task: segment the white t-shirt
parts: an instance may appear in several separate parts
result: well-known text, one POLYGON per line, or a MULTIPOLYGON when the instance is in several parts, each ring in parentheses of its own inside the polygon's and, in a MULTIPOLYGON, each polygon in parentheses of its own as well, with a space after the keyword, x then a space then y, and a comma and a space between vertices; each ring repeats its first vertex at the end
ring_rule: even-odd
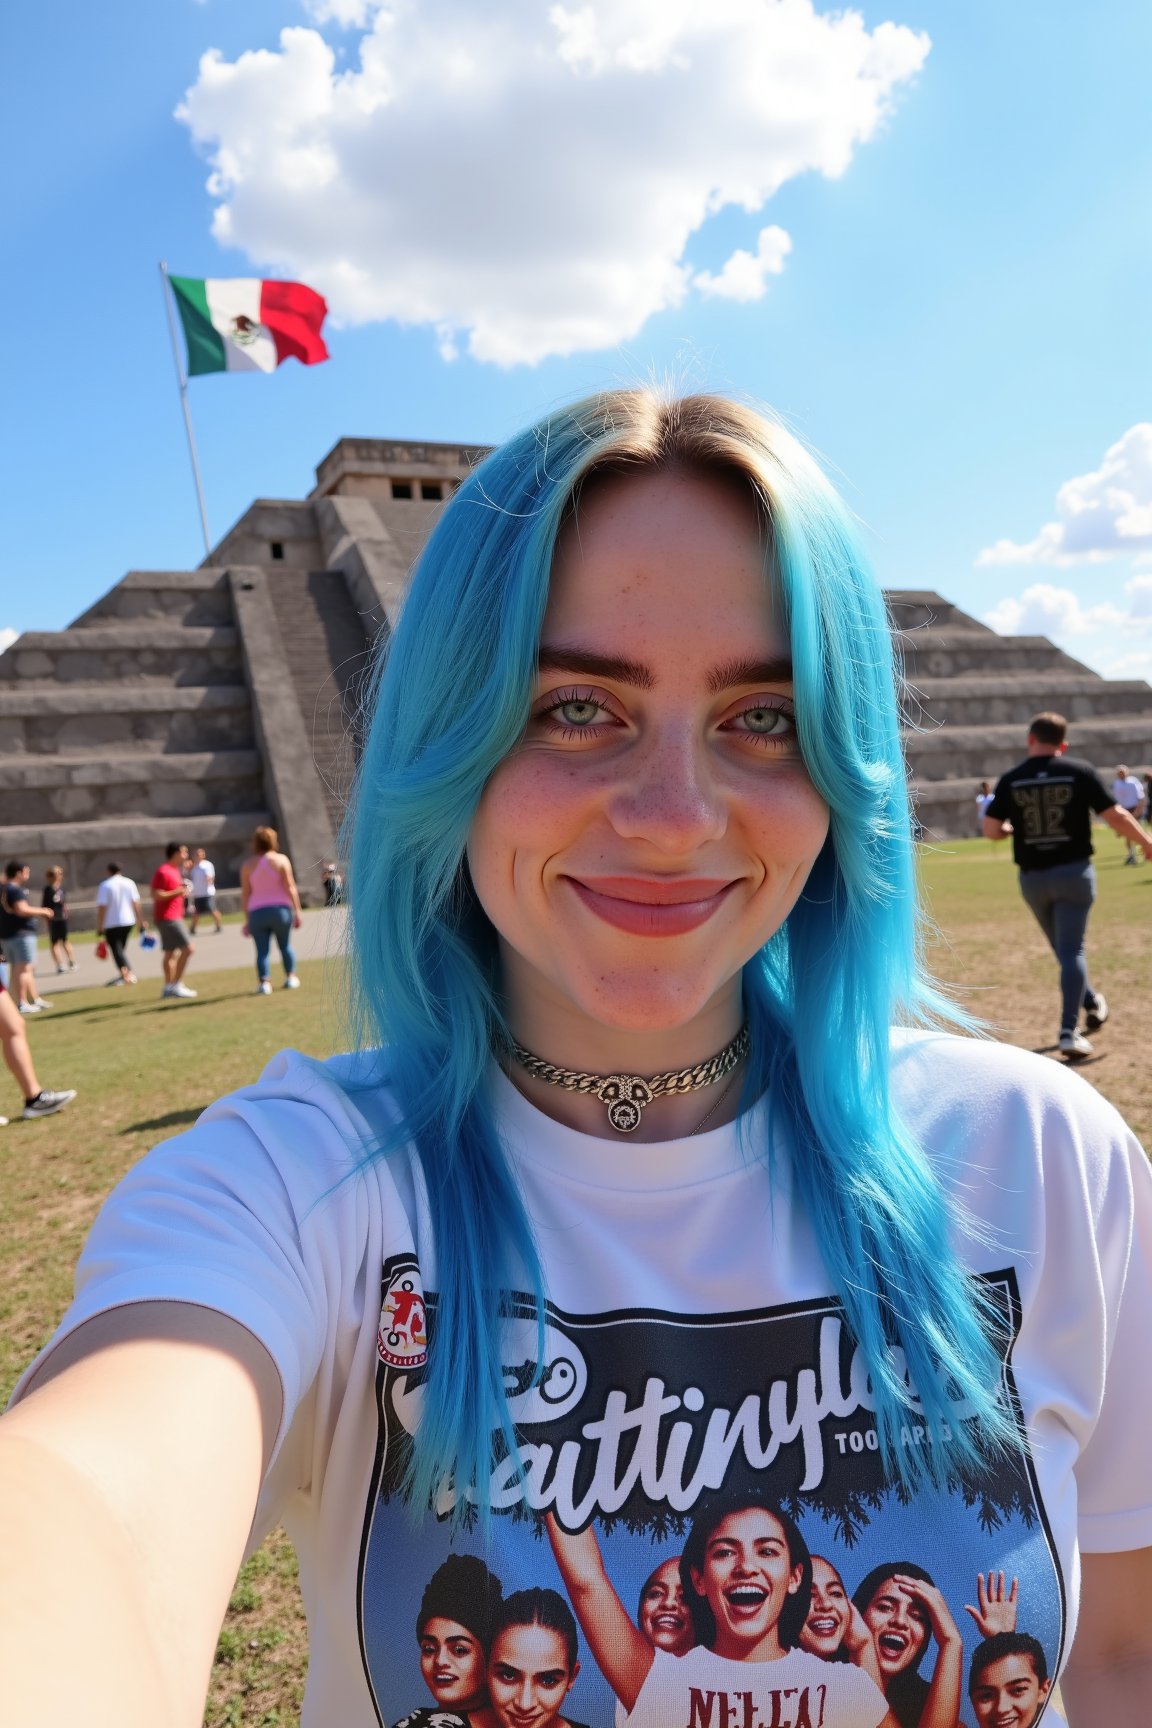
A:
MULTIPOLYGON (((1038 1637, 1056 1674, 1075 1630, 1078 1546, 1103 1553, 1152 1545, 1152 1377, 1146 1370, 1152 1311, 1152 1171, 1119 1117, 1085 1082, 1052 1062, 1005 1046, 926 1034, 898 1034, 892 1079, 907 1122, 967 1214, 955 1233, 960 1258, 1001 1299, 1016 1333, 1004 1384, 1027 1422, 1028 1450, 957 1491, 901 1495, 882 1477, 862 1380, 807 1219, 793 1203, 788 1148, 777 1141, 772 1186, 764 1163, 749 1161, 734 1126, 667 1143, 634 1145, 581 1135, 542 1116, 497 1072, 493 1097, 548 1273, 547 1363, 537 1374, 535 1321, 508 1319, 504 1344, 511 1409, 529 1466, 526 1486, 495 1471, 491 1528, 457 1535, 431 1514, 416 1525, 397 1496, 398 1452, 415 1423, 428 1347, 438 1277, 417 1163, 403 1152, 356 1169, 390 1122, 387 1094, 368 1085, 369 1057, 316 1064, 282 1052, 256 1085, 213 1106, 194 1129, 150 1153, 125 1177, 95 1226, 78 1270, 78 1295, 57 1338, 95 1312, 143 1299, 207 1304, 234 1316, 265 1343, 284 1384, 284 1418, 255 1519, 253 1542, 282 1518, 299 1553, 311 1644, 304 1728, 375 1728, 433 1703, 421 1677, 414 1623, 424 1587, 452 1549, 481 1553, 508 1591, 563 1582, 533 1512, 547 1506, 573 1531, 593 1521, 608 1574, 631 1613, 648 1572, 681 1549, 707 1491, 758 1491, 792 1511, 811 1551, 833 1562, 851 1593, 874 1565, 915 1561, 935 1578, 966 1644, 965 1665, 980 1635, 964 1610, 981 1570, 1019 1577, 1019 1629, 1038 1637)), ((581 1639, 583 1663, 564 1714, 593 1728, 610 1728, 617 1704, 581 1639)), ((765 1105, 747 1117, 745 1143, 764 1139, 765 1105)), ((907 1445, 930 1444, 921 1425, 908 1423, 907 1445)))
POLYGON ((98 886, 96 902, 98 907, 105 907, 105 928, 114 928, 134 925, 137 919, 136 904, 140 898, 136 883, 122 874, 105 878, 98 886))
POLYGON ((190 874, 193 897, 197 898, 212 897, 215 893, 215 869, 210 860, 204 860, 193 865, 190 874))
POLYGON ((744 1662, 723 1658, 699 1645, 680 1658, 659 1650, 631 1714, 624 1718, 628 1728, 682 1728, 688 1724, 729 1724, 734 1728, 749 1724, 792 1728, 803 1722, 814 1728, 877 1728, 887 1713, 887 1702, 874 1680, 860 1668, 825 1660, 795 1648, 774 1661, 744 1662))
POLYGON ((1144 788, 1142 782, 1134 775, 1115 777, 1111 788, 1113 797, 1120 806, 1130 812, 1139 807, 1144 798, 1144 788))

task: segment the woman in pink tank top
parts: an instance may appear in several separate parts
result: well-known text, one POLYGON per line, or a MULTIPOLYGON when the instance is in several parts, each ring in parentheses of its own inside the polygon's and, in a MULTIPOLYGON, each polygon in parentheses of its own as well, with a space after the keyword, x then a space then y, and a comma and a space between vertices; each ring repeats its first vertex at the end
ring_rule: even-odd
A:
POLYGON ((290 859, 278 849, 278 836, 275 829, 263 826, 256 828, 253 838, 254 855, 241 866, 241 895, 246 931, 255 941, 259 994, 270 995, 269 958, 272 939, 276 938, 285 970, 284 988, 295 990, 299 985, 290 933, 301 925, 301 906, 290 859))

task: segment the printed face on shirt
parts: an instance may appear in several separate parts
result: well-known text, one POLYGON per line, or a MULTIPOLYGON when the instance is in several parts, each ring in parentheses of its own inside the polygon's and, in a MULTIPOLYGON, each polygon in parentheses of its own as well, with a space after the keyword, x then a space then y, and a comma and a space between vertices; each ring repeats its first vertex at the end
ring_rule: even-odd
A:
POLYGON ((978 1728, 1033 1728, 1051 1685, 1051 1680, 1039 1681, 1030 1657, 1021 1653, 1001 1658, 981 1670, 971 1692, 971 1701, 978 1728))
POLYGON ((789 915, 828 833, 828 810, 808 777, 797 738, 787 633, 774 612, 763 537, 750 492, 735 480, 674 468, 595 483, 558 544, 540 648, 540 670, 525 737, 491 777, 480 801, 467 848, 472 883, 498 935, 511 1023, 535 1048, 567 1048, 576 1019, 619 1030, 668 1031, 709 1014, 727 1024, 738 1001, 740 969, 789 915))
POLYGON ((419 1639, 421 1671, 427 1686, 438 1704, 462 1710, 475 1706, 483 1700, 485 1689, 485 1661, 483 1649, 475 1635, 459 1623, 443 1617, 433 1616, 426 1621, 419 1639))
POLYGON ((865 1621, 872 1633, 881 1672, 888 1679, 917 1665, 929 1641, 930 1627, 926 1611, 890 1577, 883 1581, 863 1611, 865 1621))
POLYGON ((567 1648, 563 1637, 551 1628, 533 1624, 505 1627, 494 1639, 488 1666, 488 1687, 491 1707, 501 1728, 547 1728, 561 1720, 562 1705, 579 1672, 579 1661, 569 1667, 567 1648))
POLYGON ((831 1659, 841 1647, 851 1622, 851 1607, 847 1591, 838 1571, 823 1557, 813 1555, 812 1560, 811 1607, 799 1638, 800 1648, 825 1659, 831 1659))
POLYGON ((702 1568, 690 1571, 693 1588, 706 1600, 716 1622, 716 1637, 710 1648, 717 1654, 737 1660, 750 1659, 754 1649, 759 1660, 782 1654, 776 1627, 788 1597, 799 1589, 803 1575, 801 1566, 792 1562, 785 1532, 779 1521, 764 1508, 752 1507, 726 1515, 707 1537, 702 1568))
POLYGON ((651 1646, 677 1656, 684 1654, 695 1645, 695 1631, 684 1593, 678 1559, 669 1559, 657 1567, 646 1582, 641 1592, 638 1621, 640 1631, 651 1646))

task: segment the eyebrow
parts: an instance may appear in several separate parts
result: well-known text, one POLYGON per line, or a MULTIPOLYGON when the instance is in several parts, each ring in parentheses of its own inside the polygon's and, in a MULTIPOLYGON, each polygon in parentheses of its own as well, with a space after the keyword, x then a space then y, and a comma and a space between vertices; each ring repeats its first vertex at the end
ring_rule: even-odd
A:
MULTIPOLYGON (((538 657, 538 671, 583 673, 643 689, 653 689, 656 681, 650 669, 641 662, 626 657, 608 656, 575 646, 569 648, 541 645, 538 657)), ((793 669, 790 657, 782 656, 770 659, 735 659, 722 663, 710 672, 707 680, 709 691, 714 694, 736 686, 750 684, 790 684, 793 678, 793 669)))

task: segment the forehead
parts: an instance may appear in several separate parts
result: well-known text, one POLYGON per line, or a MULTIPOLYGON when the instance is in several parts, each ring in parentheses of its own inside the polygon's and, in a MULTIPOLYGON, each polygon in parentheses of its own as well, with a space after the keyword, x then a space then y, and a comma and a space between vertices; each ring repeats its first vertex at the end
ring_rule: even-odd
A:
POLYGON ((429 1637, 438 1639, 463 1638, 475 1641, 474 1634, 457 1621, 441 1616, 430 1616, 421 1629, 421 1637, 429 1637))
POLYGON ((499 1660, 523 1668, 566 1667, 566 1649, 561 1635, 553 1629, 534 1623, 507 1626, 497 1634, 492 1647, 492 1660, 499 1660))
POLYGON ((617 638, 622 628, 656 647, 690 615, 693 631, 728 648, 733 636, 753 630, 763 638, 763 646, 780 646, 766 537, 759 509, 749 484, 736 475, 673 466, 594 479, 559 538, 553 564, 545 626, 547 640, 577 629, 583 641, 598 627, 617 638))
POLYGON ((843 1587, 843 1582, 837 1570, 832 1564, 822 1557, 814 1556, 812 1560, 812 1566, 813 1582, 821 1586, 832 1585, 843 1587))
POLYGON ((990 1663, 981 1670, 976 1680, 976 1688, 1002 1686, 1024 1679, 1038 1683, 1038 1677, 1030 1658, 1022 1653, 1013 1653, 990 1663))
POLYGON ((726 1515, 711 1532, 708 1539, 709 1544, 725 1540, 786 1540, 783 1527, 778 1519, 764 1508, 746 1508, 726 1515))
POLYGON ((679 1560, 669 1559, 660 1564, 650 1575, 643 1588, 647 1591, 658 1586, 666 1586, 680 1583, 679 1560))

